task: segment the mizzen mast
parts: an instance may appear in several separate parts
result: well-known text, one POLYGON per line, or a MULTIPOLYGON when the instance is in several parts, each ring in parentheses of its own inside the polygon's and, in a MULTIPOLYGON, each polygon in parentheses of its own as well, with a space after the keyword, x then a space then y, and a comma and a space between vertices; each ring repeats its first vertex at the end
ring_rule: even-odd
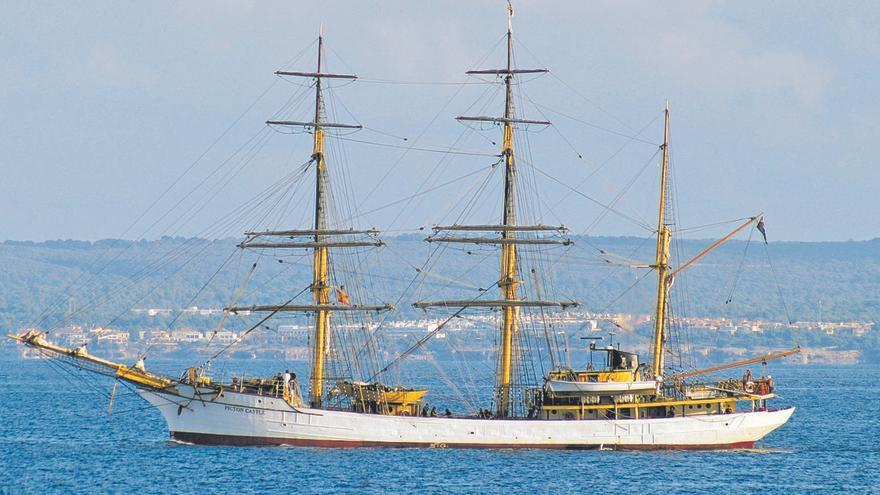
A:
POLYGON ((655 380, 661 380, 664 368, 664 361, 665 325, 667 310, 668 291, 671 280, 669 276, 670 264, 669 266, 671 231, 667 217, 667 193, 669 153, 669 108, 667 100, 665 109, 663 145, 661 145, 662 153, 661 178, 658 220, 656 259, 653 267, 658 273, 658 284, 654 331, 652 371, 655 380))

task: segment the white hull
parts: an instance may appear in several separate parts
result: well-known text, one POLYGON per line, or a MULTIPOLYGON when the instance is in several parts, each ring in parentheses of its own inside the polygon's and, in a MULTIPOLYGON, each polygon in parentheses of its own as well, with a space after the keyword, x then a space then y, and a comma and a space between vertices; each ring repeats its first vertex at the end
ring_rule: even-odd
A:
POLYGON ((516 419, 509 420, 462 418, 389 416, 327 410, 293 408, 280 399, 227 392, 213 401, 214 394, 207 393, 200 398, 192 399, 192 388, 179 386, 179 395, 140 389, 141 396, 159 409, 167 422, 171 436, 178 440, 204 444, 336 446, 558 448, 747 448, 786 422, 795 409, 686 417, 630 420, 550 420, 516 419))

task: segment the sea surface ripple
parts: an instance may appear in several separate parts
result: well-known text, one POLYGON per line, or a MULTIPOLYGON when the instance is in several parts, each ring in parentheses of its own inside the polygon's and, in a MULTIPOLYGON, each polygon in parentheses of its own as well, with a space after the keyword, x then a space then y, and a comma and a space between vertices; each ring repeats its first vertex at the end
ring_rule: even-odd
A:
MULTIPOLYGON (((204 447, 170 442, 165 424, 159 414, 121 387, 111 416, 106 413, 111 380, 89 377, 72 377, 43 361, 0 360, 0 493, 396 493, 419 494, 444 493, 575 493, 644 494, 699 493, 751 494, 756 493, 880 493, 880 389, 877 378, 880 366, 774 366, 772 371, 783 397, 776 402, 798 407, 790 422, 750 450, 681 452, 411 449, 355 449, 204 447)), ((183 369, 186 363, 163 363, 169 369, 183 369)))

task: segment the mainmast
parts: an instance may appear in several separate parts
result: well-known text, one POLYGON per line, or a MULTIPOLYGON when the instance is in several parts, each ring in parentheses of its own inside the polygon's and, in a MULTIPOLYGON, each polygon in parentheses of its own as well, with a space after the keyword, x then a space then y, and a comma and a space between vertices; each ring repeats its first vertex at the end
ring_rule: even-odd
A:
POLYGON ((657 270, 658 278, 658 285, 654 332, 652 371, 655 379, 661 380, 664 368, 664 361, 665 325, 667 310, 667 293, 670 284, 669 269, 669 251, 671 236, 671 230, 666 220, 667 182, 669 155, 669 108, 667 100, 665 110, 663 145, 661 145, 662 155, 661 177, 657 236, 656 259, 653 267, 657 270))
POLYGON ((269 120, 268 125, 296 126, 312 129, 314 136, 311 160, 315 167, 315 201, 313 230, 246 231, 248 238, 238 246, 245 248, 304 248, 313 250, 313 272, 310 287, 314 305, 297 304, 265 305, 226 308, 230 312, 249 311, 278 312, 306 312, 315 314, 309 384, 309 401, 311 407, 320 408, 323 402, 326 361, 330 348, 330 324, 332 311, 376 311, 392 309, 390 305, 356 305, 349 303, 347 295, 339 298, 339 304, 331 303, 330 258, 330 248, 381 246, 383 242, 373 237, 378 233, 373 230, 329 229, 327 223, 327 192, 328 174, 324 154, 325 128, 361 129, 360 125, 325 122, 322 79, 357 79, 355 75, 323 72, 323 27, 318 38, 317 72, 276 71, 275 75, 303 77, 315 79, 315 98, 314 117, 312 121, 269 120), (370 240, 348 240, 339 236, 366 235, 370 240))
MULTIPOLYGON (((508 8, 507 55, 506 72, 504 76, 505 90, 505 102, 502 153, 505 164, 505 173, 504 206, 502 224, 507 227, 516 226, 516 171, 513 141, 513 128, 512 121, 514 114, 512 95, 512 8, 508 8)), ((511 305, 504 307, 501 330, 501 346, 500 365, 496 376, 497 395, 496 399, 497 415, 503 417, 509 415, 513 339, 518 331, 519 306, 511 305)), ((515 243, 511 242, 502 245, 501 268, 501 276, 499 284, 504 300, 515 301, 519 299, 518 290, 521 281, 517 280, 517 252, 515 243)), ((502 231, 502 239, 516 239, 516 231, 512 229, 502 231)))
POLYGON ((516 215, 516 165, 514 147, 514 126, 518 124, 550 125, 547 121, 519 119, 515 114, 512 90, 516 74, 547 73, 547 69, 518 69, 513 67, 512 8, 508 5, 507 52, 505 68, 467 71, 468 75, 493 75, 503 78, 505 89, 505 103, 503 116, 458 116, 458 121, 502 124, 503 134, 501 156, 505 166, 502 220, 500 225, 457 225, 433 227, 434 235, 427 237, 427 242, 450 242, 500 245, 501 251, 500 277, 497 284, 503 297, 499 300, 457 300, 418 302, 413 305, 418 308, 437 307, 490 307, 501 308, 502 316, 499 353, 495 381, 496 416, 506 417, 511 415, 511 391, 515 365, 514 345, 518 337, 520 308, 525 307, 556 307, 565 308, 579 305, 574 301, 524 300, 520 298, 519 287, 522 283, 518 278, 518 261, 517 246, 521 244, 572 244, 569 239, 519 239, 516 232, 568 232, 565 227, 541 225, 518 225, 516 215), (496 232, 500 237, 469 237, 444 234, 451 231, 496 232))

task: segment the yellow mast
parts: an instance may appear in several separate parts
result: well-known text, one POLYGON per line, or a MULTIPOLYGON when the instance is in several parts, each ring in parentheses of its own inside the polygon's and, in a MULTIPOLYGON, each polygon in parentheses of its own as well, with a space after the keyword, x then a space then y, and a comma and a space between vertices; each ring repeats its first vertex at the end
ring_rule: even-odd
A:
MULTIPOLYGON (((324 237, 320 232, 326 230, 326 220, 325 216, 326 206, 325 192, 326 180, 326 165, 324 159, 324 132, 321 126, 321 119, 323 111, 321 80, 319 76, 316 80, 316 98, 315 103, 313 157, 316 169, 315 217, 314 226, 316 232, 315 239, 316 246, 314 250, 312 293, 315 304, 319 307, 329 305, 330 301, 329 264, 329 254, 328 247, 322 245, 324 237)), ((310 406, 316 408, 322 405, 324 383, 323 382, 325 359, 329 343, 330 310, 319 309, 316 314, 313 343, 313 353, 310 374, 310 406)), ((323 39, 323 28, 318 39, 318 58, 317 73, 321 74, 323 39)))
POLYGON ((239 246, 245 248, 304 248, 313 249, 313 273, 310 287, 314 305, 285 304, 281 305, 257 305, 249 307, 232 307, 226 309, 233 312, 242 310, 279 312, 284 311, 315 313, 315 318, 309 384, 309 405, 316 408, 322 406, 326 360, 330 347, 330 327, 331 311, 377 311, 390 309, 390 305, 353 305, 349 304, 331 305, 330 296, 330 248, 381 246, 382 242, 377 240, 363 241, 334 240, 333 235, 374 234, 374 231, 327 229, 327 167, 324 156, 325 132, 326 128, 361 129, 359 125, 328 122, 324 120, 323 82, 324 78, 355 80, 358 76, 351 74, 323 73, 323 25, 318 38, 317 72, 307 72, 282 70, 276 71, 275 75, 313 78, 315 82, 315 98, 314 117, 313 121, 267 120, 268 125, 293 126, 313 129, 314 135, 312 159, 316 171, 315 194, 315 213, 313 230, 246 231, 250 237, 239 246), (292 239, 281 242, 267 242, 265 238, 282 237, 292 239), (295 241, 296 236, 312 236, 312 242, 295 241))
MULTIPOLYGON (((313 121, 267 120, 265 124, 275 126, 293 126, 314 130, 313 151, 310 163, 314 162, 316 171, 314 227, 309 230, 252 230, 245 232, 246 240, 239 244, 238 248, 273 249, 313 249, 313 275, 310 287, 314 304, 293 304, 295 297, 282 304, 263 304, 247 306, 230 306, 223 309, 226 313, 237 314, 243 311, 271 313, 248 331, 253 330, 279 312, 293 312, 316 313, 309 384, 310 407, 322 407, 326 358, 330 351, 330 327, 331 311, 346 312, 388 311, 394 308, 390 305, 351 304, 347 296, 340 295, 340 304, 330 304, 330 248, 377 247, 385 244, 378 239, 360 240, 337 239, 333 236, 367 235, 372 236, 378 233, 374 230, 329 229, 327 225, 327 191, 328 175, 324 154, 325 128, 362 129, 361 125, 325 121, 322 82, 323 78, 355 80, 357 75, 323 72, 323 25, 318 38, 317 72, 308 72, 281 70, 275 71, 275 75, 311 78, 315 80, 315 98, 314 117, 313 121), (282 242, 272 241, 276 238, 284 238, 282 242), (312 238, 305 243, 301 238, 312 238)), ((74 354, 78 358, 98 364, 115 372, 117 377, 156 388, 166 387, 170 382, 161 377, 147 373, 140 369, 130 368, 88 356, 82 351, 73 351, 44 344, 41 334, 30 332, 16 340, 60 354, 74 354)))
POLYGON ((417 308, 440 307, 484 307, 501 308, 500 342, 496 372, 495 395, 496 413, 497 417, 507 417, 517 414, 512 408, 512 390, 518 355, 515 349, 519 331, 519 318, 522 307, 573 307, 579 304, 574 301, 525 300, 520 297, 519 288, 524 281, 518 279, 518 244, 544 245, 556 244, 565 245, 572 244, 570 240, 540 238, 532 239, 518 237, 516 232, 566 231, 565 227, 555 227, 544 225, 521 225, 517 223, 516 208, 516 166, 514 148, 514 128, 515 124, 536 125, 551 125, 548 121, 516 118, 512 93, 514 77, 518 74, 547 74, 547 69, 522 69, 513 67, 512 16, 512 6, 508 5, 507 54, 506 67, 499 69, 482 69, 466 71, 470 75, 493 75, 503 77, 505 88, 505 107, 503 116, 457 116, 458 121, 492 123, 502 125, 503 136, 501 157, 505 167, 502 223, 498 225, 467 225, 433 226, 434 234, 425 239, 430 242, 493 244, 501 246, 500 277, 497 283, 501 292, 499 300, 489 300, 478 298, 467 300, 422 301, 413 304, 417 308), (499 232, 499 237, 475 237, 443 234, 448 231, 499 232))
POLYGON ((669 287, 669 251, 671 236, 671 231, 665 222, 666 209, 667 181, 669 150, 669 108, 667 99, 665 110, 664 133, 662 148, 662 160, 656 255, 654 267, 657 271, 658 279, 657 302, 656 306, 653 351, 652 371, 655 379, 661 379, 664 365, 665 320, 667 309, 667 291, 669 287))
MULTIPOLYGON (((513 144, 513 128, 511 120, 514 118, 512 96, 512 25, 511 21, 512 9, 509 8, 507 39, 507 72, 504 79, 506 88, 502 154, 505 162, 505 178, 503 226, 516 226, 515 182, 516 172, 513 144)), ((497 389, 497 416, 508 417, 510 405, 510 389, 512 373, 512 351, 513 341, 518 331, 519 306, 509 305, 504 308, 501 329, 501 348, 500 363, 496 379, 497 389)), ((518 287, 521 282, 517 278, 517 258, 516 243, 510 242, 502 245, 501 271, 500 287, 505 301, 518 301, 518 287)), ((515 239, 516 231, 511 229, 502 231, 502 239, 515 239)))

